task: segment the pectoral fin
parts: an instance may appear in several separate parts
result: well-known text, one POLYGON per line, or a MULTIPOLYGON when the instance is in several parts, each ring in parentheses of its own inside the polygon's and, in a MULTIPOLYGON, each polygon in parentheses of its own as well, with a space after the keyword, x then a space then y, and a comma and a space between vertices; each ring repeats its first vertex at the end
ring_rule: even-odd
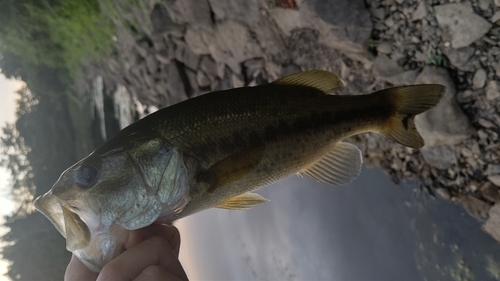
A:
POLYGON ((268 202, 269 200, 265 198, 258 194, 252 193, 245 193, 240 195, 239 195, 229 199, 218 205, 215 207, 219 208, 235 210, 239 210, 248 209, 258 204, 268 202))
POLYGON ((240 152, 231 155, 215 164, 206 171, 201 173, 197 178, 199 181, 209 183, 210 185, 207 192, 211 193, 220 187, 242 178, 246 175, 254 170, 256 166, 260 163, 265 147, 258 147, 244 150, 240 152))
POLYGON ((359 173, 362 165, 362 155, 360 150, 354 145, 348 143, 338 142, 330 152, 310 167, 300 173, 306 175, 318 181, 331 184, 340 185, 346 184, 353 180, 359 173))
POLYGON ((280 79, 273 82, 273 84, 290 85, 302 86, 315 88, 327 94, 331 93, 337 90, 342 88, 345 84, 341 78, 331 72, 319 70, 312 70, 310 71, 306 71, 291 75, 280 79))

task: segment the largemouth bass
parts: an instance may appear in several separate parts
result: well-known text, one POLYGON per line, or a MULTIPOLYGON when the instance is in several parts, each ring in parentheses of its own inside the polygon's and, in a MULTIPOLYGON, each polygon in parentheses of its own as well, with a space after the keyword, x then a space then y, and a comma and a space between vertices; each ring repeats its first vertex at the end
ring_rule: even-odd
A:
POLYGON ((138 229, 156 222, 168 223, 208 208, 245 209, 268 200, 251 191, 293 174, 306 175, 318 181, 333 184, 346 184, 359 174, 362 163, 362 154, 356 146, 342 141, 346 137, 365 132, 378 132, 405 146, 419 148, 423 146, 423 140, 415 128, 414 117, 438 104, 445 88, 440 85, 413 85, 386 89, 368 95, 350 96, 329 95, 345 85, 339 77, 327 71, 308 71, 286 77, 262 86, 246 87, 209 93, 160 110, 125 128, 88 156, 66 170, 48 193, 36 199, 34 206, 49 219, 66 239, 66 247, 92 270, 98 272, 109 261, 118 255, 129 231, 138 229))

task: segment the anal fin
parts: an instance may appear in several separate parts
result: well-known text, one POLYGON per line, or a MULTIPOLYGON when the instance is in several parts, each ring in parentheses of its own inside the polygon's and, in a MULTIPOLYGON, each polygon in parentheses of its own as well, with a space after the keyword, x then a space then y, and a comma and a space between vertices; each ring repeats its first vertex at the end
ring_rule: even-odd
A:
POLYGON ((332 150, 317 162, 305 170, 300 173, 304 174, 318 181, 336 185, 343 185, 348 183, 354 179, 360 172, 362 164, 362 155, 360 150, 356 146, 349 143, 339 142, 334 146, 332 150))
POLYGON ((269 200, 265 198, 258 194, 252 193, 245 193, 231 198, 216 206, 218 208, 228 209, 235 210, 241 210, 248 209, 258 204, 268 202, 269 200))

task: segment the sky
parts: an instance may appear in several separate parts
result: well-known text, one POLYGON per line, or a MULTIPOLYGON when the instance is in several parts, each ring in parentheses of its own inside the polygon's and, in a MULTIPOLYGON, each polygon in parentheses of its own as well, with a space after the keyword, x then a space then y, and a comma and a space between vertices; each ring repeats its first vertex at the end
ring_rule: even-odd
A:
POLYGON ((271 201, 243 211, 210 209, 180 220, 176 225, 181 233, 181 261, 191 280, 366 280, 425 280, 457 280, 451 275, 462 270, 458 262, 463 258, 477 278, 463 280, 494 280, 486 268, 488 255, 500 261, 500 245, 481 230, 479 223, 468 215, 460 205, 430 197, 427 193, 414 193, 415 184, 394 185, 380 168, 371 169, 363 168, 360 176, 347 186, 332 186, 316 182, 310 179, 292 176, 257 191, 271 201))
MULTIPOLYGON (((15 92, 23 86, 23 82, 15 80, 10 80, 0 73, 0 127, 3 128, 6 122, 11 123, 15 121, 16 99, 15 92)), ((10 183, 10 173, 2 167, 0 167, 0 224, 3 225, 3 217, 11 212, 14 206, 11 200, 9 200, 9 194, 8 187, 10 183)), ((0 259, 0 280, 10 280, 3 276, 6 272, 7 263, 0 259)), ((0 226, 0 237, 4 235, 6 229, 0 226)))
POLYGON ((346 186, 330 186, 307 179, 293 176, 262 189, 259 193, 272 201, 258 206, 250 210, 238 211, 211 209, 181 220, 178 226, 187 246, 181 249, 181 259, 187 267, 188 275, 194 280, 200 279, 211 280, 365 280, 369 276, 375 279, 397 280, 408 280, 412 276, 418 276, 413 255, 408 253, 403 245, 414 244, 414 234, 407 229, 398 229, 398 240, 387 239, 396 219, 401 224, 407 221, 403 205, 391 204, 377 194, 375 190, 366 189, 371 177, 359 179, 346 186), (384 219, 384 214, 396 210, 402 216, 384 219), (353 192, 364 192, 368 197, 355 197, 353 192))

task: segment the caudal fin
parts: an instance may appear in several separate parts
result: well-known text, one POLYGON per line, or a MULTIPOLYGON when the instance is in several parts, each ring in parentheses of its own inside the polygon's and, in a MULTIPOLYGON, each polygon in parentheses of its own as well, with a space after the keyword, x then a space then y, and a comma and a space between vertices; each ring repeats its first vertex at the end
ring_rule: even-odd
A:
POLYGON ((397 87, 382 90, 373 94, 380 95, 384 95, 387 100, 394 106, 395 112, 381 128, 381 132, 397 142, 409 147, 416 148, 420 148, 424 145, 424 141, 416 129, 414 121, 415 116, 435 106, 440 100, 446 88, 438 84, 426 84, 424 85, 416 85, 397 87))

